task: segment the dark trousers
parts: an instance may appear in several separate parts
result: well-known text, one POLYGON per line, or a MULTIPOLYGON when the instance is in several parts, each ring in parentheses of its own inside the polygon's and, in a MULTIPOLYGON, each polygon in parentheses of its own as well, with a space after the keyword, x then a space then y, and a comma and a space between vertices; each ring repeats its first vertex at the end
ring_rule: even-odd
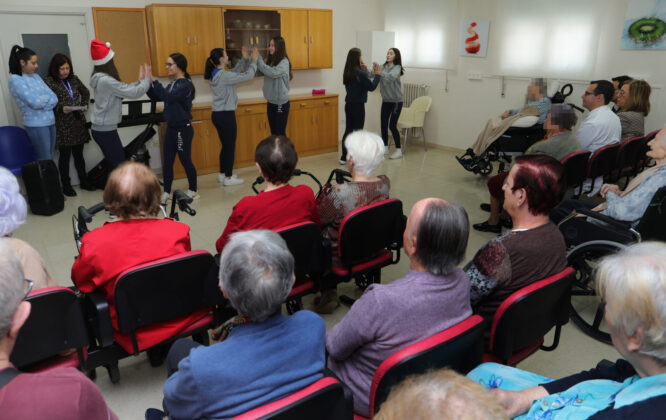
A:
POLYGON ((271 133, 273 135, 281 135, 286 136, 286 129, 290 107, 290 102, 285 102, 287 103, 279 105, 267 103, 267 115, 271 133))
POLYGON ((235 115, 235 111, 214 111, 212 114, 212 121, 217 130, 222 147, 219 158, 220 166, 220 173, 224 173, 228 178, 232 175, 235 153, 235 148, 237 133, 237 127, 235 115))
POLYGON ((388 146, 388 130, 390 130, 395 142, 396 148, 401 148, 400 138, 400 134, 397 128, 397 122, 401 112, 403 104, 402 102, 396 103, 386 102, 382 102, 381 111, 381 136, 385 146, 388 146))
POLYGON ((191 158, 191 150, 194 131, 190 124, 183 127, 167 127, 164 142, 164 158, 163 169, 164 191, 170 193, 173 180, 173 165, 177 154, 181 163, 185 169, 190 190, 197 191, 197 174, 191 158))
POLYGON ((173 343, 166 357, 167 377, 169 377, 177 371, 179 362, 189 356, 191 350, 202 345, 202 344, 187 338, 180 338, 173 343))
POLYGON ((81 144, 73 146, 63 146, 59 147, 59 154, 58 165, 62 186, 70 185, 69 167, 70 157, 72 154, 74 158, 74 164, 81 184, 86 183, 86 174, 85 161, 83 155, 83 150, 84 144, 81 144))
POLYGON ((112 171, 126 159, 124 150, 119 136, 117 130, 107 131, 99 131, 91 130, 93 139, 97 143, 106 159, 109 166, 109 170, 112 171))
MULTIPOLYGON (((575 217, 562 224, 559 228, 562 234, 568 247, 578 245, 582 243, 594 240, 607 240, 616 242, 627 243, 632 241, 632 235, 618 230, 615 228, 605 224, 591 222, 585 217, 575 217)), ((588 201, 570 199, 566 200, 550 212, 550 218, 553 223, 557 224, 574 210, 579 209, 592 209, 597 205, 588 201)))
POLYGON ((346 160, 347 154, 347 150, 344 142, 349 134, 355 131, 363 129, 365 118, 365 103, 345 103, 345 114, 346 122, 345 131, 342 140, 342 151, 341 160, 346 160))

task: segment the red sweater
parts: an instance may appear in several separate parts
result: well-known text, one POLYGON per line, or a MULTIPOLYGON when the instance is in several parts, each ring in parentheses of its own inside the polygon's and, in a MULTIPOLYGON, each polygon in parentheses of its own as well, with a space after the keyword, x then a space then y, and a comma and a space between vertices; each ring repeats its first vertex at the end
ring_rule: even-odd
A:
POLYGON ((235 232, 256 229, 275 229, 310 220, 320 226, 319 214, 316 206, 312 189, 304 185, 295 186, 286 185, 280 188, 266 192, 261 192, 255 196, 244 197, 234 207, 222 234, 216 242, 216 249, 220 253, 229 240, 229 236, 235 232))
MULTIPOLYGON (((71 277, 77 288, 86 294, 96 289, 103 293, 109 303, 111 319, 114 332, 114 338, 127 352, 134 353, 130 335, 118 333, 117 316, 114 299, 114 290, 117 276, 124 271, 137 265, 191 250, 189 231, 189 226, 169 219, 136 219, 132 220, 107 223, 83 236, 79 255, 72 268, 71 277)), ((194 313, 147 327, 137 328, 137 340, 140 350, 150 347, 180 332, 187 326, 205 316, 209 310, 205 309, 194 313)))

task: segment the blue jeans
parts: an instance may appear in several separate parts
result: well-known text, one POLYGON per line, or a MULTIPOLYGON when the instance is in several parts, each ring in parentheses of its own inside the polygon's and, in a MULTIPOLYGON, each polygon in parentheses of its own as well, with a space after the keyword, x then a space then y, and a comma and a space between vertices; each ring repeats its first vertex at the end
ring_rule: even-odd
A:
POLYGON ((55 125, 40 127, 25 127, 25 129, 36 153, 36 160, 52 160, 54 155, 56 135, 56 130, 55 125))

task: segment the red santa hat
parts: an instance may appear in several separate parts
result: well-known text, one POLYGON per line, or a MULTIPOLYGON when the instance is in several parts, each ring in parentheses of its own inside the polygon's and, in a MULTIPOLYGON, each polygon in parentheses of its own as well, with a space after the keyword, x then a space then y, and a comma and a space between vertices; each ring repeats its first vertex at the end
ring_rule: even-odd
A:
POLYGON ((94 65, 97 66, 102 65, 108 63, 112 59, 114 55, 114 51, 110 49, 111 45, 109 42, 104 43, 94 39, 92 40, 90 45, 91 57, 94 65))

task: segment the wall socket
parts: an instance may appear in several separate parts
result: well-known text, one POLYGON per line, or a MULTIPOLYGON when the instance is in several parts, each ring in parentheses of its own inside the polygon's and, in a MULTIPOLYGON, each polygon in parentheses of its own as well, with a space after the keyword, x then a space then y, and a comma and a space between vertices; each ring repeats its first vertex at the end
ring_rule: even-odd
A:
POLYGON ((468 79, 471 80, 482 80, 483 78, 483 73, 478 71, 469 71, 467 74, 468 79))

